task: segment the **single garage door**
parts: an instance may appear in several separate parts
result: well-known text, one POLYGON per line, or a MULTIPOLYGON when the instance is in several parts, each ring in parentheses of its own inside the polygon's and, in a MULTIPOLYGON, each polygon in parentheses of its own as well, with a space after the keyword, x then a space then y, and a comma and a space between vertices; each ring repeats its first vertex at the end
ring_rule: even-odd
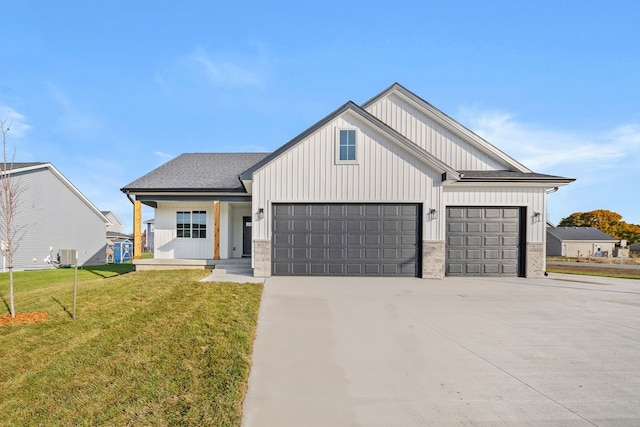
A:
POLYGON ((523 209, 516 207, 447 207, 446 234, 446 275, 451 276, 524 276, 524 253, 521 249, 523 243, 524 233, 520 227, 526 223, 522 217, 523 209))
POLYGON ((395 276, 417 276, 419 272, 420 246, 420 206, 416 204, 274 204, 273 208, 272 271, 274 275, 395 276))

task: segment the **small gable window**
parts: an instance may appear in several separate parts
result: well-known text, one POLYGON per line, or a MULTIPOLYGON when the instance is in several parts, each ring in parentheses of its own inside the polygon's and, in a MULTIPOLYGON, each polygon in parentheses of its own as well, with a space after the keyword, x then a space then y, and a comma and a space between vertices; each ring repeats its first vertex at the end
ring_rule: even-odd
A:
POLYGON ((341 162, 356 162, 356 129, 339 129, 338 160, 341 162))
POLYGON ((206 238, 206 211, 178 211, 176 215, 176 236, 179 238, 206 238))

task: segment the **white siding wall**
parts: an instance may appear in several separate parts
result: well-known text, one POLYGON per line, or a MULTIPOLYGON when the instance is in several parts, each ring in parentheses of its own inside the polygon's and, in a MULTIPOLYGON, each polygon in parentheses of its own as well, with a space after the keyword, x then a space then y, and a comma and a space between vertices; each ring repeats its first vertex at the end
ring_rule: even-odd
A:
POLYGON ((609 242, 601 243, 587 242, 569 241, 562 244, 562 256, 576 258, 579 256, 582 258, 594 257, 599 248, 602 251, 607 251, 609 258, 613 256, 615 245, 615 243, 609 242))
MULTIPOLYGON (((445 186, 443 194, 444 206, 502 206, 527 207, 527 242, 544 242, 546 231, 546 194, 544 188, 534 187, 522 187, 510 186, 491 188, 487 187, 459 186, 445 186), (541 212, 540 220, 533 219, 534 212, 541 212)), ((445 222, 443 217, 441 233, 444 233, 445 222)))
MULTIPOLYGON (((423 203, 424 213, 430 208, 440 206, 441 174, 432 170, 402 150, 394 143, 365 125, 355 116, 345 113, 305 139, 264 167, 254 173, 252 213, 257 212, 259 208, 265 209, 265 218, 253 222, 254 231, 253 239, 271 239, 271 204, 284 201, 291 202, 404 202, 423 203), (336 135, 338 128, 357 128, 357 164, 335 164, 336 135)), ((430 240, 434 238, 438 226, 432 221, 423 223, 423 239, 430 240)))
POLYGON ((230 246, 229 248, 230 258, 241 258, 243 250, 243 222, 242 220, 243 216, 247 216, 251 217, 251 207, 248 203, 245 205, 232 204, 230 211, 230 223, 232 239, 230 239, 230 246))
POLYGON ((74 249, 78 251, 78 265, 95 265, 104 264, 106 260, 106 223, 49 169, 38 169, 13 176, 21 182, 24 190, 19 199, 18 211, 16 217, 16 225, 23 228, 24 234, 14 258, 14 268, 19 269, 28 269, 51 268, 44 260, 51 253, 55 259, 59 249, 74 249))
POLYGON ((212 259, 214 254, 213 241, 213 202, 193 202, 189 203, 165 202, 159 202, 155 212, 155 247, 154 258, 161 258, 186 259, 212 259), (205 239, 185 238, 176 238, 176 211, 193 211, 195 210, 207 211, 207 236, 205 239))
POLYGON ((459 137, 431 119, 398 96, 392 95, 383 98, 368 107, 367 111, 436 157, 456 170, 500 170, 508 168, 472 145, 464 141, 459 137))

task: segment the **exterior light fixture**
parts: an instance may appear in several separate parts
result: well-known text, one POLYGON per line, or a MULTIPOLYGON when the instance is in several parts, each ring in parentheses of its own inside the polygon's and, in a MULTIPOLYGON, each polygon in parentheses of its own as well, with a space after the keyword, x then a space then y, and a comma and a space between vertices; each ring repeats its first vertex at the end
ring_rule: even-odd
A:
POLYGON ((539 212, 534 212, 533 217, 534 222, 541 222, 542 220, 542 214, 539 212))
POLYGON ((264 218, 264 210, 263 208, 259 208, 257 214, 256 212, 256 217, 259 221, 260 220, 264 218))
POLYGON ((434 208, 430 208, 428 214, 429 218, 432 220, 437 219, 438 217, 438 213, 436 209, 434 208))

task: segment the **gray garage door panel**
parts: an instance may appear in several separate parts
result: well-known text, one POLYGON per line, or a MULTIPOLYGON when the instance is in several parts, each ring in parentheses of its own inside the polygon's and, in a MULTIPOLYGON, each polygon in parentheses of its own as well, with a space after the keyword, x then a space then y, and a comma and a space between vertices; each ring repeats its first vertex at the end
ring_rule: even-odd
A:
POLYGON ((446 244, 446 274, 450 276, 516 276, 520 275, 522 262, 520 250, 521 239, 520 208, 516 207, 448 207, 447 213, 446 227, 447 231, 446 244))
POLYGON ((415 204, 273 204, 273 275, 338 275, 361 276, 418 276, 420 255, 420 206, 415 204))

